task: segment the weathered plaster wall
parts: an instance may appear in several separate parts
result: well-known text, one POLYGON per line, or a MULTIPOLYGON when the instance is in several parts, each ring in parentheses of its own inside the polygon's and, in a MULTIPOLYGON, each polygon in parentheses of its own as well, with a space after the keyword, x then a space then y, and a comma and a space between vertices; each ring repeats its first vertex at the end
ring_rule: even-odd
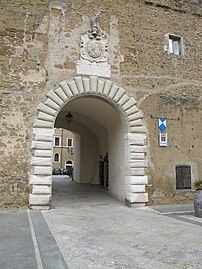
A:
POLYGON ((1 117, 0 122, 1 128, 0 153, 0 206, 22 206, 27 205, 28 194, 29 190, 28 183, 31 135, 31 130, 36 114, 36 107, 45 97, 46 92, 55 87, 60 81, 70 79, 76 75, 76 63, 79 58, 80 32, 90 26, 88 18, 94 15, 95 11, 101 11, 100 27, 109 34, 109 62, 111 66, 112 81, 126 89, 129 95, 135 97, 140 108, 144 113, 149 133, 149 150, 150 160, 148 172, 152 186, 149 187, 150 201, 155 202, 177 199, 184 200, 184 196, 191 195, 180 192, 176 193, 174 171, 175 164, 186 162, 194 164, 197 176, 202 178, 201 133, 202 129, 201 118, 202 57, 201 50, 202 28, 201 21, 202 9, 197 5, 191 3, 197 1, 185 1, 163 0, 148 1, 138 0, 120 1, 63 0, 11 1, 1 0, 0 23, 0 86, 1 94, 0 99, 1 117), (170 55, 164 50, 164 36, 168 33, 184 36, 185 54, 182 58, 170 55), (168 123, 169 147, 160 149, 157 144, 158 130, 156 117, 160 115, 169 118, 168 123))

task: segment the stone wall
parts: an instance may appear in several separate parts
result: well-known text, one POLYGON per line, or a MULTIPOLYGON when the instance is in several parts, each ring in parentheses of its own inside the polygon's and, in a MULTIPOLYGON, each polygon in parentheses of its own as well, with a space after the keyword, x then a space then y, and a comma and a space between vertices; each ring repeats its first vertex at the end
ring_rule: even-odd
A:
POLYGON ((165 0, 145 1, 141 0, 117 1, 112 0, 104 1, 58 0, 16 1, 1 0, 0 23, 0 65, 1 109, 0 174, 0 206, 7 207, 14 206, 19 207, 27 205, 29 189, 28 178, 30 171, 30 145, 32 138, 32 130, 33 122, 36 117, 36 107, 45 98, 45 94, 51 89, 55 89, 60 81, 71 79, 76 75, 76 66, 80 51, 80 32, 89 28, 89 19, 97 11, 101 11, 100 27, 109 34, 109 62, 111 66, 111 80, 126 89, 129 95, 138 101, 138 105, 144 114, 149 133, 149 166, 148 173, 150 180, 148 188, 150 195, 149 200, 154 203, 177 200, 183 201, 191 196, 191 192, 175 192, 175 165, 179 163, 190 163, 195 167, 194 178, 202 177, 201 134, 202 130, 201 117, 201 88, 202 84, 201 73, 202 68, 201 39, 202 28, 201 24, 202 8, 193 1, 183 1, 165 0), (184 37, 185 55, 181 56, 170 55, 164 50, 165 36, 169 33, 184 37), (158 124, 157 119, 160 115, 167 118, 169 143, 167 148, 158 148, 158 124))

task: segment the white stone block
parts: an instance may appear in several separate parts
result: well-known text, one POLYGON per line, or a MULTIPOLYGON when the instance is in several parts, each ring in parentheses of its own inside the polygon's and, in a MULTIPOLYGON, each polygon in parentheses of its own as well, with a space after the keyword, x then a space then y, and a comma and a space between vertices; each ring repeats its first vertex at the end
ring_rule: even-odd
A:
POLYGON ((144 146, 145 144, 145 139, 143 138, 138 137, 132 141, 129 140, 128 143, 129 147, 134 146, 144 146))
POLYGON ((145 159, 145 153, 131 153, 130 155, 130 159, 133 160, 141 160, 145 159))
POLYGON ((70 98, 74 95, 73 94, 71 90, 66 81, 63 81, 59 83, 59 85, 62 89, 68 98, 70 98))
POLYGON ((110 99, 113 99, 116 94, 117 93, 119 88, 115 85, 113 83, 113 85, 108 96, 110 99))
POLYGON ((51 195, 44 195, 30 194, 29 197, 29 205, 41 205, 45 206, 46 205, 50 205, 51 197, 51 195))
POLYGON ((44 133, 44 135, 36 134, 34 139, 37 141, 40 141, 53 142, 53 135, 48 135, 50 134, 45 135, 44 133))
POLYGON ((145 185, 130 185, 130 191, 133 193, 144 193, 145 191, 145 185))
POLYGON ((47 92, 46 96, 47 96, 52 100, 58 105, 61 107, 64 103, 64 102, 53 90, 49 90, 51 91, 47 92))
POLYGON ((147 146, 135 145, 130 145, 129 149, 131 154, 134 153, 146 153, 147 151, 147 146))
POLYGON ((148 166, 148 162, 145 160, 137 160, 133 161, 129 161, 129 166, 132 168, 147 168, 148 166))
POLYGON ((134 126, 130 127, 129 125, 129 131, 133 133, 147 133, 147 131, 146 126, 134 126))
POLYGON ((103 92, 104 87, 105 83, 104 81, 100 80, 98 80, 98 82, 97 93, 102 94, 103 92))
POLYGON ((123 111, 126 111, 131 108, 131 107, 136 106, 137 102, 136 101, 134 98, 130 98, 129 101, 126 102, 122 107, 123 111))
POLYGON ((106 80, 105 85, 103 91, 103 95, 108 96, 109 93, 112 86, 112 82, 108 80, 106 80))
POLYGON ((143 122, 142 119, 137 119, 139 120, 134 120, 129 122, 129 125, 130 127, 135 126, 143 126, 143 122))
POLYGON ((34 152, 34 156, 37 157, 51 157, 52 159, 53 151, 51 150, 35 150, 34 152))
POLYGON ((39 111, 38 116, 37 118, 43 120, 53 122, 53 121, 55 117, 46 113, 42 112, 40 112, 39 111))
POLYGON ((54 131, 54 129, 46 128, 33 128, 33 133, 37 135, 53 135, 54 131))
POLYGON ((130 141, 136 140, 137 138, 140 139, 146 139, 146 134, 139 134, 129 133, 128 132, 127 137, 129 140, 130 141))
POLYGON ((118 102, 122 97, 125 93, 125 90, 123 88, 119 88, 116 94, 113 99, 115 102, 118 102))
POLYGON ((69 98, 68 97, 61 87, 60 87, 56 89, 55 92, 63 101, 64 102, 66 102, 69 98))
POLYGON ((127 94, 124 94, 121 98, 117 103, 121 108, 129 99, 130 101, 130 99, 127 94))
POLYGON ((84 92, 83 81, 82 83, 82 79, 79 75, 79 77, 75 77, 74 79, 77 86, 77 88, 79 92, 79 93, 83 93, 84 92))
POLYGON ((126 111, 126 114, 128 114, 127 116, 128 120, 131 121, 138 120, 139 119, 143 119, 144 118, 143 114, 139 111, 138 112, 138 108, 135 113, 131 114, 131 112, 129 115, 128 112, 130 111, 126 111))
POLYGON ((33 174, 36 175, 51 175, 52 173, 52 166, 48 167, 50 166, 34 166, 33 169, 33 174))
POLYGON ((35 175, 30 175, 29 179, 29 183, 32 185, 52 185, 52 176, 47 176, 37 175, 39 176, 35 175))
POLYGON ((33 127, 44 128, 51 128, 49 129, 53 128, 53 122, 42 120, 37 119, 35 120, 34 121, 33 127))
POLYGON ((89 78, 83 78, 84 91, 87 93, 90 93, 90 82, 89 78))
POLYGON ((125 111, 124 113, 126 117, 130 116, 131 115, 137 114, 139 110, 138 109, 136 106, 132 106, 132 107, 125 111))
POLYGON ((144 176, 145 174, 145 169, 143 168, 130 168, 129 171, 129 175, 134 176, 144 176))
POLYGON ((33 185, 32 188, 32 194, 44 194, 48 195, 47 194, 51 195, 51 186, 49 185, 50 186, 40 185, 33 185))
POLYGON ((77 61, 77 75, 86 75, 110 78, 111 69, 109 64, 106 62, 100 62, 98 63, 94 62, 90 62, 86 60, 80 59, 82 60, 77 61))
POLYGON ((52 164, 52 158, 48 157, 31 157, 31 162, 29 163, 33 166, 39 166, 37 165, 44 166, 51 166, 52 164))
POLYGON ((74 94, 72 95, 78 95, 79 93, 77 86, 75 82, 76 81, 70 81, 72 82, 67 82, 70 88, 72 93, 74 94))
POLYGON ((42 149, 40 150, 45 149, 53 150, 52 149, 52 147, 53 143, 51 142, 37 141, 32 141, 31 148, 34 149, 42 149))
POLYGON ((97 91, 97 76, 92 76, 91 75, 90 80, 91 93, 96 93, 97 91))
POLYGON ((131 203, 143 203, 148 202, 148 193, 131 193, 130 195, 130 199, 131 203))
POLYGON ((54 109, 42 103, 40 103, 37 108, 37 110, 38 110, 51 115, 54 116, 57 114, 57 109, 54 109))
POLYGON ((133 138, 129 138, 128 140, 128 144, 129 146, 132 145, 138 145, 142 146, 145 145, 146 135, 147 134, 141 134, 138 133, 134 134, 133 138))
POLYGON ((142 175, 138 175, 136 176, 127 176, 125 177, 127 184, 131 185, 132 184, 138 185, 139 184, 144 184, 144 185, 148 184, 148 177, 146 175, 140 176, 142 175))
POLYGON ((60 106, 52 100, 49 98, 44 102, 44 104, 57 111, 60 109, 60 106))

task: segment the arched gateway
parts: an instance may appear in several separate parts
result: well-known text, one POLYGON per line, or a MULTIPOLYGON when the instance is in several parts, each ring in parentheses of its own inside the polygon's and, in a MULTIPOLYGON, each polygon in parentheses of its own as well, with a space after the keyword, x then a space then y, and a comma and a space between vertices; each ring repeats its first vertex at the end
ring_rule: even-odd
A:
POLYGON ((39 111, 37 118, 34 122, 33 129, 33 140, 31 146, 32 153, 31 160, 31 173, 30 178, 31 192, 29 198, 29 207, 35 209, 41 209, 50 208, 52 189, 52 161, 54 125, 58 114, 64 106, 73 100, 79 97, 86 97, 101 98, 111 105, 120 112, 122 118, 126 126, 124 133, 124 152, 120 153, 124 155, 125 160, 122 168, 124 177, 124 199, 127 205, 135 204, 144 205, 148 200, 148 195, 145 191, 145 186, 147 183, 147 177, 145 174, 145 169, 147 166, 146 156, 147 150, 145 143, 147 136, 147 132, 146 127, 143 121, 143 115, 136 106, 136 102, 133 97, 129 97, 123 88, 117 86, 109 80, 93 76, 89 77, 83 77, 79 76, 70 81, 65 81, 61 82, 56 90, 51 90, 46 94, 47 98, 44 102, 40 103, 37 109, 39 111))

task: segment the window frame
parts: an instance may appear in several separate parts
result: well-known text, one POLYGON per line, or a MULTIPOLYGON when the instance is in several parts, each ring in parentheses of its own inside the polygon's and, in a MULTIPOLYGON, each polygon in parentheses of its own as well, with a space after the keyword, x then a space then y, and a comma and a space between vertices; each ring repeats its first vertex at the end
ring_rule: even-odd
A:
POLYGON ((61 137, 59 136, 54 136, 54 146, 57 147, 61 147, 61 137), (59 140, 59 145, 56 145, 56 141, 57 137, 59 140))
POLYGON ((175 34, 171 34, 169 33, 164 36, 165 37, 164 46, 164 50, 168 52, 169 55, 179 56, 183 56, 184 54, 184 41, 183 37, 175 34), (176 44, 178 44, 177 48, 176 45, 176 44))
POLYGON ((60 155, 57 151, 55 154, 54 152, 54 158, 53 159, 54 163, 60 163, 60 155), (58 160, 59 161, 55 160, 55 156, 58 155, 58 160))
POLYGON ((69 148, 73 148, 74 146, 74 139, 70 137, 68 138, 67 138, 66 142, 67 140, 67 147, 69 148), (68 145, 68 141, 71 140, 71 146, 68 145))
POLYGON ((191 190, 192 186, 192 166, 189 164, 179 164, 175 166, 176 182, 176 190, 179 191, 188 190, 186 191, 191 190), (187 179, 183 179, 181 178, 185 178, 185 174, 187 174, 187 179), (183 182, 183 186, 180 187, 180 183, 183 182), (181 174, 180 176, 180 169, 182 169, 181 174), (187 171, 183 171, 183 169, 187 169, 187 171), (185 183, 187 183, 188 182, 187 186, 185 183))

